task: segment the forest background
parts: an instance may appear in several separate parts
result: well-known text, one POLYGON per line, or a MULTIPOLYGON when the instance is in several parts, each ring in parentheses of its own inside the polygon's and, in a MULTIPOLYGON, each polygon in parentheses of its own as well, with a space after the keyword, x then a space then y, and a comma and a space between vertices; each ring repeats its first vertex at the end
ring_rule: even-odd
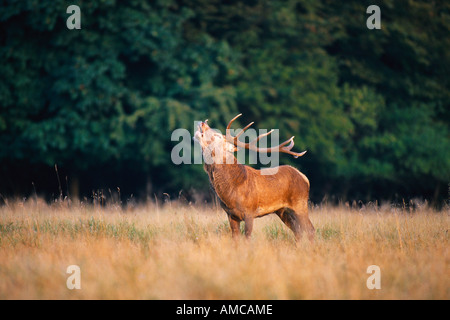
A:
POLYGON ((445 1, 262 1, 219 1, 213 0, 179 1, 93 1, 31 0, 3 2, 0 13, 0 193, 3 199, 12 196, 28 197, 38 195, 50 200, 60 197, 91 199, 93 195, 115 193, 123 201, 132 197, 143 200, 161 196, 210 199, 208 179, 200 164, 174 165, 170 155, 177 141, 171 141, 171 133, 179 127, 194 131, 194 121, 208 119, 213 127, 223 130, 230 119, 241 112, 240 126, 255 120, 255 128, 280 129, 280 140, 296 135, 296 151, 309 151, 299 160, 282 154, 280 162, 295 166, 311 179, 311 201, 408 201, 415 198, 429 201, 439 206, 448 202, 450 189, 450 99, 449 84, 450 64, 450 3, 445 1), (81 12, 81 29, 69 30, 66 25, 68 5, 79 5, 81 12), (366 8, 374 3, 381 9, 381 29, 368 29, 366 8))

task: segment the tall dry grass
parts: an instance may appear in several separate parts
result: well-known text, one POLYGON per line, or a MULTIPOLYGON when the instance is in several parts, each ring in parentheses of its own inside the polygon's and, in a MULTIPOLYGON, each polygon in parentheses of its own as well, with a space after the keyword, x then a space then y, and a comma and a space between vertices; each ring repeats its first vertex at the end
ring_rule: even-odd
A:
POLYGON ((231 237, 225 213, 215 207, 196 207, 171 203, 158 207, 151 204, 128 210, 115 206, 102 207, 63 203, 48 205, 38 201, 25 202, 15 201, 0 208, 0 299, 446 299, 450 298, 448 235, 449 211, 436 212, 426 207, 412 213, 395 207, 375 207, 359 210, 343 207, 318 206, 311 209, 311 219, 317 230, 316 242, 312 245, 306 240, 296 243, 292 234, 275 215, 256 219, 252 239, 235 241, 231 237), (81 272, 81 289, 69 290, 65 284, 69 275, 65 272, 69 265, 79 265, 81 272), (366 285, 367 269, 371 265, 379 265, 381 272, 381 289, 369 290, 366 285))

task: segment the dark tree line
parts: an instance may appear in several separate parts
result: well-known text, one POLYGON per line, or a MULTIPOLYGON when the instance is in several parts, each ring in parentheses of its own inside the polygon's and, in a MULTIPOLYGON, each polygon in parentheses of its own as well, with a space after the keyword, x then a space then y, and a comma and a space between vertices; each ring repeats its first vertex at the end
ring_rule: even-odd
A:
POLYGON ((3 1, 0 14, 0 192, 3 196, 41 194, 51 197, 60 194, 55 169, 58 165, 62 193, 89 197, 94 190, 121 189, 124 195, 146 196, 165 192, 176 195, 182 190, 185 195, 208 191, 208 182, 201 165, 174 165, 169 157, 175 143, 171 140, 171 132, 178 128, 194 129, 194 120, 208 119, 213 126, 222 129, 234 115, 243 113, 241 125, 255 120, 258 128, 280 128, 281 139, 296 135, 296 150, 308 150, 308 154, 298 160, 281 156, 282 163, 291 164, 303 171, 311 180, 312 200, 319 201, 326 195, 334 195, 337 199, 394 200, 422 197, 438 202, 447 201, 450 178, 449 46, 450 6, 446 1, 261 1, 180 0, 176 1, 72 1, 81 8, 81 30, 70 30, 66 27, 67 1, 3 1), (376 3, 381 9, 381 30, 368 30, 366 7, 376 3))

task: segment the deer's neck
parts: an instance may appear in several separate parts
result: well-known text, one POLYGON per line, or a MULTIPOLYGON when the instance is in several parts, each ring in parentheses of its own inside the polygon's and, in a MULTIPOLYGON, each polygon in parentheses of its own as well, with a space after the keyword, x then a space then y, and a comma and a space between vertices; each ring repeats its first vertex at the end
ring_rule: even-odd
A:
POLYGON ((205 164, 204 166, 205 170, 208 174, 210 180, 211 186, 214 190, 217 195, 224 203, 228 205, 229 201, 232 197, 233 192, 236 192, 236 187, 246 182, 247 174, 247 170, 245 165, 239 164, 236 159, 235 163, 229 164, 205 164))

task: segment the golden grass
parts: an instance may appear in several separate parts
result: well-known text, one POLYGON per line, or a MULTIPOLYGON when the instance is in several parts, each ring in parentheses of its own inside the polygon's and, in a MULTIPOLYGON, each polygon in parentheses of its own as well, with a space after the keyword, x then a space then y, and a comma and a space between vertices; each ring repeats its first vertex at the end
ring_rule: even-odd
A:
POLYGON ((311 209, 311 219, 317 231, 316 242, 312 245, 306 240, 296 243, 291 233, 273 214, 256 220, 251 240, 232 241, 225 212, 216 208, 183 206, 172 203, 159 208, 149 204, 128 211, 114 206, 103 208, 81 205, 28 203, 14 202, 0 208, 0 299, 450 299, 449 277, 448 232, 449 218, 448 211, 436 212, 426 208, 414 213, 407 213, 395 208, 374 208, 358 211, 348 208, 316 207, 311 209), (81 270, 81 290, 69 290, 66 286, 67 275, 66 270, 69 265, 78 265, 81 270), (371 265, 378 265, 381 270, 381 290, 368 290, 366 268, 371 265))

